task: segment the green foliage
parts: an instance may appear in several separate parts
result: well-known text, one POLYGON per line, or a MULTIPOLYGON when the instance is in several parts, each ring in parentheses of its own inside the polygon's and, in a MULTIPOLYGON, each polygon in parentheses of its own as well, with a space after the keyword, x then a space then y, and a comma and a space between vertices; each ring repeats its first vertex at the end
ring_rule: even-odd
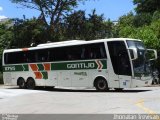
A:
POLYGON ((81 11, 76 11, 73 13, 69 15, 65 18, 65 22, 64 25, 65 23, 65 28, 63 29, 66 29, 65 35, 67 39, 84 39, 84 35, 86 31, 87 25, 86 27, 87 21, 86 22, 87 18, 85 16, 85 11, 83 11, 79 10, 81 11))
POLYGON ((135 28, 131 26, 128 26, 121 28, 119 32, 119 37, 130 38, 132 34, 135 34, 136 32, 135 28))
POLYGON ((160 11, 155 11, 152 17, 152 21, 160 20, 160 11))
POLYGON ((133 26, 134 22, 134 18, 135 18, 134 14, 131 12, 126 15, 121 16, 119 19, 118 24, 120 28, 126 26, 133 26))
POLYGON ((96 10, 93 10, 92 14, 89 14, 89 17, 87 21, 87 25, 86 34, 85 33, 86 37, 85 37, 87 40, 100 39, 107 37, 107 35, 106 37, 107 32, 109 33, 108 29, 107 31, 107 26, 109 29, 110 23, 110 21, 106 22, 104 22, 104 18, 102 13, 102 15, 98 15, 96 14, 96 10))
POLYGON ((70 15, 67 16, 65 23, 66 32, 65 35, 67 39, 83 39, 88 40, 99 39, 109 37, 113 36, 112 35, 112 30, 113 24, 110 20, 106 21, 104 19, 103 15, 97 15, 95 10, 93 10, 92 14, 89 14, 89 18, 88 19, 85 15, 85 11, 80 11, 82 10, 74 12, 70 15))
POLYGON ((154 32, 154 33, 160 41, 160 19, 151 23, 151 28, 154 32))
POLYGON ((14 41, 12 42, 12 46, 21 47, 19 48, 24 47, 29 47, 31 43, 37 43, 35 44, 42 43, 43 43, 47 41, 47 36, 46 38, 47 32, 45 28, 45 25, 35 18, 32 19, 28 20, 15 19, 14 21, 15 23, 13 27, 14 31, 14 41))
POLYGON ((138 14, 141 13, 149 13, 153 14, 155 11, 160 10, 160 1, 158 0, 133 0, 133 2, 137 7, 135 9, 138 14))
MULTIPOLYGON (((2 57, 3 51, 5 48, 8 48, 12 40, 13 36, 13 28, 9 26, 11 26, 11 21, 7 21, 3 23, 0 23, 0 61, 2 61, 2 57)), ((0 70, 1 72, 2 68, 1 65, 2 67, 2 62, 0 62, 0 70)))
POLYGON ((136 27, 141 27, 146 25, 150 25, 150 24, 152 20, 152 15, 149 13, 143 13, 135 15, 133 21, 133 25, 136 27))
POLYGON ((3 75, 4 74, 0 73, 0 84, 3 84, 3 75))

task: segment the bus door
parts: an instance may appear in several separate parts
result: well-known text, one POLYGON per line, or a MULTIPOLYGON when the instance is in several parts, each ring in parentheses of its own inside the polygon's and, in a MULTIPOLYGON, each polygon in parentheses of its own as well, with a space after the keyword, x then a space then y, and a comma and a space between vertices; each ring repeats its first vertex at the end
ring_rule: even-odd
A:
POLYGON ((131 85, 131 77, 132 75, 131 70, 131 66, 128 53, 126 46, 124 41, 111 41, 109 42, 108 43, 108 47, 110 55, 111 61, 113 68, 115 74, 113 78, 114 80, 112 81, 119 81, 119 88, 129 88, 131 85))

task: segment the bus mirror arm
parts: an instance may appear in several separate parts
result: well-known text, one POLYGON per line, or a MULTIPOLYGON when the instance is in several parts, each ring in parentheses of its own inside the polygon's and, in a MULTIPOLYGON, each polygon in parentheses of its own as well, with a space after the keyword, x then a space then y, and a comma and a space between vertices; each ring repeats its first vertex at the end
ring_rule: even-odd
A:
POLYGON ((136 60, 138 57, 137 49, 135 48, 130 48, 128 49, 131 57, 131 60, 136 60))
POLYGON ((151 59, 149 59, 150 61, 155 60, 158 58, 157 51, 154 49, 147 49, 147 51, 153 51, 154 53, 155 58, 151 59))

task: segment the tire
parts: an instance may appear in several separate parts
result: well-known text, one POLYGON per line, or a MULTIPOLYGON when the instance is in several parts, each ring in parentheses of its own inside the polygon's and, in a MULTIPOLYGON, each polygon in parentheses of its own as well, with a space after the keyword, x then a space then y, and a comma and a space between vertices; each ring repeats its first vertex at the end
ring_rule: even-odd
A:
POLYGON ((153 79, 151 84, 154 85, 154 82, 153 79))
POLYGON ((158 84, 158 82, 155 78, 153 81, 152 79, 152 85, 154 85, 158 84))
POLYGON ((33 78, 28 78, 27 80, 26 87, 27 85, 27 89, 35 89, 35 82, 33 78))
POLYGON ((159 83, 158 79, 155 80, 156 84, 160 84, 159 83))
POLYGON ((98 78, 95 82, 95 86, 96 90, 101 92, 108 91, 109 90, 107 82, 104 78, 98 78))
POLYGON ((120 92, 123 91, 123 88, 115 88, 115 92, 116 91, 120 92))
POLYGON ((17 81, 17 85, 18 85, 20 89, 25 89, 26 88, 26 84, 24 79, 23 78, 19 78, 17 81))

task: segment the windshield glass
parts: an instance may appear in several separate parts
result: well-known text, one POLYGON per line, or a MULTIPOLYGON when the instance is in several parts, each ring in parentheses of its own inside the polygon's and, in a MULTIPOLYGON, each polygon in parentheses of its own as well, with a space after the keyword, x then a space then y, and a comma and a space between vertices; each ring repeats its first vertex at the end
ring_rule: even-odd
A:
POLYGON ((134 76, 136 77, 149 76, 150 74, 149 62, 148 61, 146 58, 146 52, 147 52, 145 47, 141 41, 132 41, 128 40, 127 43, 129 48, 135 48, 137 49, 138 57, 137 59, 132 61, 133 62, 134 76))

